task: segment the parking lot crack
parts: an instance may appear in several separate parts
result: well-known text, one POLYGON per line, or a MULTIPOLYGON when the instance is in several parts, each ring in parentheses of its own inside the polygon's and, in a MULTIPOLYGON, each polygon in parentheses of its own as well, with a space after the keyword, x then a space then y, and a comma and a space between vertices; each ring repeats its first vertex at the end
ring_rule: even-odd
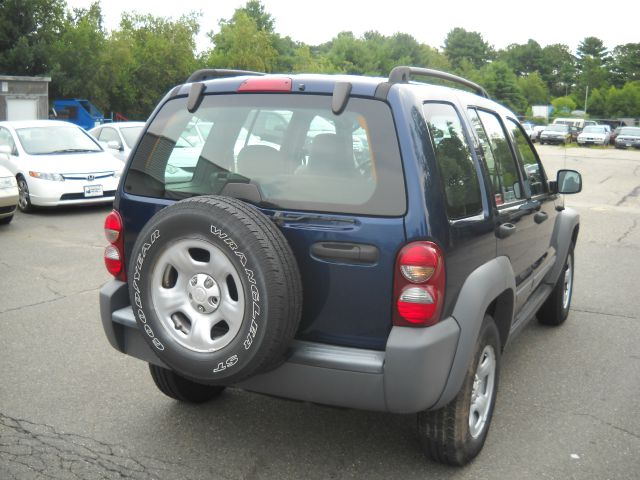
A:
POLYGON ((604 420, 592 414, 584 413, 577 413, 574 415, 587 417, 597 421, 598 422, 611 428, 624 433, 633 437, 638 440, 640 440, 640 435, 622 427, 620 427, 604 420))
POLYGON ((582 313, 586 313, 590 314, 606 316, 620 318, 631 319, 635 320, 639 318, 636 317, 622 314, 614 313, 610 313, 579 308, 571 307, 571 311, 582 313))
POLYGON ((93 288, 85 290, 78 291, 67 295, 63 295, 50 288, 47 284, 46 288, 57 297, 43 301, 11 308, 4 310, 0 310, 0 315, 4 314, 23 310, 29 308, 47 304, 56 302, 63 299, 67 298, 73 295, 77 295, 99 291, 99 288, 93 288))
POLYGON ((638 227, 638 218, 635 218, 632 225, 617 239, 617 242, 620 243, 624 240, 630 235, 632 231, 638 227))
POLYGON ((640 196, 640 185, 638 185, 620 200, 616 203, 616 206, 620 206, 624 203, 631 198, 638 197, 640 196))
POLYGON ((0 478, 23 478, 26 470, 40 478, 63 479, 106 478, 114 478, 136 480, 167 479, 187 479, 192 478, 183 466, 143 456, 134 458, 125 447, 106 443, 86 436, 62 433, 51 426, 11 417, 0 412, 0 478))

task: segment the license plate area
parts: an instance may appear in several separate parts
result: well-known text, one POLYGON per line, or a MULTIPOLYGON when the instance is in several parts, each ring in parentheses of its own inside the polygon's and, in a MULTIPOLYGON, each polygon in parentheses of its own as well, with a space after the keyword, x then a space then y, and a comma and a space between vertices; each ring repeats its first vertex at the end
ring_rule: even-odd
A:
POLYGON ((103 189, 102 185, 91 185, 87 186, 84 186, 84 196, 87 197, 99 197, 103 196, 103 189))

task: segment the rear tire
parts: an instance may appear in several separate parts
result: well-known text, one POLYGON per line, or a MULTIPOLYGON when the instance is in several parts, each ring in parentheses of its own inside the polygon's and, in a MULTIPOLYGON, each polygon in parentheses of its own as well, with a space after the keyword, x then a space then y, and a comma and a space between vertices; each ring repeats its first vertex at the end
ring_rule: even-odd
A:
POLYGON ((149 368, 153 381, 160 391, 169 397, 182 402, 193 403, 203 403, 221 395, 226 388, 223 386, 216 386, 200 384, 187 379, 170 370, 157 366, 153 364, 149 364, 149 368))
POLYGON ((537 314, 539 323, 551 326, 558 326, 562 324, 568 316, 571 303, 573 287, 574 267, 574 247, 572 244, 568 252, 561 275, 548 298, 540 309, 537 314))
POLYGON ((490 425, 497 395, 500 366, 501 346, 499 332, 491 316, 485 316, 478 338, 473 359, 468 369, 460 392, 447 406, 435 411, 420 412, 417 418, 419 438, 424 452, 428 457, 440 463, 458 466, 466 464, 476 457, 483 447, 490 425))

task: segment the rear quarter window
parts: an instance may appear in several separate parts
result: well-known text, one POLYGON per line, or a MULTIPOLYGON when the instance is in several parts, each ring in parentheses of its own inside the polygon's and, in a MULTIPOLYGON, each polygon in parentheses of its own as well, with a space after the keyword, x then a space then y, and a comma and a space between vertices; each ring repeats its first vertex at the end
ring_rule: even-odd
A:
POLYGON ((406 198, 400 153, 390 110, 386 104, 378 100, 351 98, 345 112, 336 117, 331 110, 331 97, 318 95, 229 94, 225 95, 207 95, 195 114, 188 113, 185 98, 173 99, 166 103, 152 122, 137 148, 125 180, 125 191, 132 194, 160 198, 177 199, 206 194, 224 194, 228 184, 249 183, 258 188, 264 206, 285 209, 386 216, 402 216, 406 209, 406 198))

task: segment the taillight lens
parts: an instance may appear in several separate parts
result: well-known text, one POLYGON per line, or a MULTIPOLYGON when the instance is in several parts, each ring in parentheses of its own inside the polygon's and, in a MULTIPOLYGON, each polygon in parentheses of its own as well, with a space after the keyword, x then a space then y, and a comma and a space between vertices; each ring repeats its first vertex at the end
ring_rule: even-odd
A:
POLYGON ((119 280, 126 281, 126 276, 124 266, 124 239, 122 219, 117 211, 114 210, 108 214, 105 220, 104 226, 105 238, 109 241, 110 245, 105 248, 104 255, 104 261, 108 272, 119 280))
POLYGON ((414 242, 404 247, 399 253, 396 262, 396 268, 394 286, 394 293, 395 305, 393 317, 393 324, 399 326, 431 326, 439 321, 444 299, 445 280, 444 257, 439 247, 434 242, 414 242))

